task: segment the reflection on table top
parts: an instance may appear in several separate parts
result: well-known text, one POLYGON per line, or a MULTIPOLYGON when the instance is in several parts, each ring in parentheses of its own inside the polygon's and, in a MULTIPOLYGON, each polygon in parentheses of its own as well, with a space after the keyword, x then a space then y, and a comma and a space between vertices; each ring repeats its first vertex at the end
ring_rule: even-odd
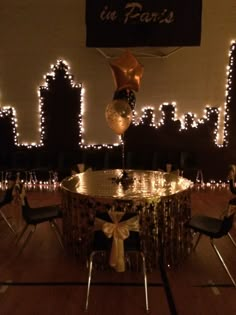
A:
POLYGON ((130 179, 130 183, 126 185, 122 185, 118 180, 122 174, 122 170, 120 169, 112 170, 90 171, 74 175, 63 180, 61 184, 62 189, 75 193, 87 196, 105 198, 110 197, 120 199, 133 199, 152 198, 172 195, 187 189, 192 185, 192 182, 173 173, 166 173, 158 171, 134 170, 126 170, 130 179))

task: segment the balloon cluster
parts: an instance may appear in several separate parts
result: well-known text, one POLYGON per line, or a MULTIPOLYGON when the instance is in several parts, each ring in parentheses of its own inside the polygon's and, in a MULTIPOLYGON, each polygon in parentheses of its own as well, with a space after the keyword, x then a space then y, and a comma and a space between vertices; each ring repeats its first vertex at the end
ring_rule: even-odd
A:
POLYGON ((128 128, 132 120, 132 111, 135 109, 136 99, 134 91, 139 91, 140 84, 143 73, 143 67, 133 55, 127 50, 118 58, 110 62, 110 65, 112 72, 116 88, 116 90, 113 96, 113 99, 111 103, 107 105, 105 112, 105 116, 109 127, 118 135, 122 135, 128 128))

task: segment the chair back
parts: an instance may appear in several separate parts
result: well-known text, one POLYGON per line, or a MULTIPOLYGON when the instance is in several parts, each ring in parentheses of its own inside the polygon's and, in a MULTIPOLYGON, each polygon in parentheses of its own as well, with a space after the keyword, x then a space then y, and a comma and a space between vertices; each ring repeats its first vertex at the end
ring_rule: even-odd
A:
POLYGON ((121 272, 125 271, 125 251, 140 251, 139 223, 138 214, 134 213, 125 212, 119 211, 114 211, 110 210, 109 212, 97 213, 96 215, 94 227, 95 228, 93 248, 94 251, 102 250, 109 251, 110 253, 109 263, 111 267, 115 268, 115 270, 121 272))
POLYGON ((5 191, 4 197, 3 195, 3 199, 0 203, 0 208, 5 205, 12 202, 13 198, 13 187, 9 188, 5 191))
POLYGON ((25 201, 22 203, 22 207, 25 208, 30 208, 29 201, 28 203, 28 199, 25 195, 23 200, 25 201))
MULTIPOLYGON (((108 222, 112 222, 112 220, 108 213, 109 212, 97 212, 96 215, 96 217, 103 220, 108 222)), ((137 216, 137 213, 133 212, 134 213, 128 212, 124 212, 124 214, 121 219, 120 222, 125 221, 133 217, 137 216)))
POLYGON ((235 182, 233 178, 230 178, 229 180, 229 184, 230 190, 232 194, 236 194, 236 191, 235 182))
POLYGON ((27 195, 25 195, 22 200, 22 216, 25 221, 25 222, 29 224, 30 222, 30 218, 31 208, 29 204, 28 199, 26 196, 27 195))
POLYGON ((235 214, 235 212, 231 213, 230 215, 226 216, 224 216, 223 220, 222 218, 222 223, 221 228, 219 232, 220 236, 223 236, 228 234, 228 233, 231 229, 232 228, 235 214))

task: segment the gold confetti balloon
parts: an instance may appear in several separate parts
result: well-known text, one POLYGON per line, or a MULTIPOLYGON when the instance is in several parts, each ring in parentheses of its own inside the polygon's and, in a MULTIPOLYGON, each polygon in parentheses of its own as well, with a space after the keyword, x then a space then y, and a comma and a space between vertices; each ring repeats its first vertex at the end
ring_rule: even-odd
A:
POLYGON ((107 106, 105 112, 106 122, 107 120, 108 125, 117 135, 121 135, 127 130, 131 123, 132 119, 132 110, 130 106, 127 101, 116 99, 118 100, 114 100, 109 104, 107 106))

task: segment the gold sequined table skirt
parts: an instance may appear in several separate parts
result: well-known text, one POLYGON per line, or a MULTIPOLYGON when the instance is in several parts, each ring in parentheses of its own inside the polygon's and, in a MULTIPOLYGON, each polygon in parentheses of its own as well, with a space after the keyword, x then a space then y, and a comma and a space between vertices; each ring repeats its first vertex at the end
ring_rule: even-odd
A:
POLYGON ((96 213, 100 211, 103 212, 112 209, 120 211, 134 212, 140 215, 140 231, 142 248, 146 256, 148 268, 153 270, 157 267, 159 259, 163 260, 166 266, 172 267, 181 263, 191 251, 192 245, 192 236, 190 230, 184 226, 191 216, 191 183, 187 180, 181 177, 155 171, 130 171, 132 180, 129 188, 120 187, 116 180, 122 170, 111 170, 107 171, 94 171, 78 174, 66 179, 62 183, 63 229, 64 242, 68 251, 83 261, 86 261, 91 251, 91 247, 93 235, 93 226, 96 213))

